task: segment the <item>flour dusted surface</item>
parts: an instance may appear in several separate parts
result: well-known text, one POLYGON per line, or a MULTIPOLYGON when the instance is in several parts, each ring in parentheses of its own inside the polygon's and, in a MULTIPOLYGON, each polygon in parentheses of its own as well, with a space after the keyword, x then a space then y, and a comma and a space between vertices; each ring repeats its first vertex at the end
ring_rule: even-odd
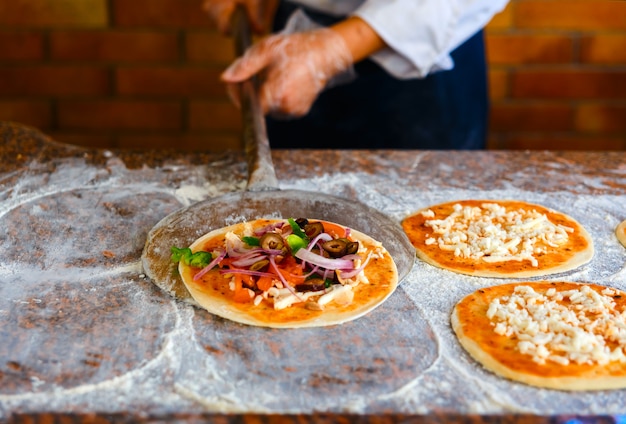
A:
MULTIPOLYGON (((86 411, 121 412, 138 409, 156 414, 226 412, 307 413, 325 411, 367 413, 510 413, 615 413, 625 410, 623 392, 568 394, 516 385, 482 370, 458 346, 449 327, 448 315, 458 298, 478 288, 498 284, 495 280, 458 275, 418 262, 384 309, 351 324, 320 332, 248 331, 168 298, 142 277, 136 254, 145 234, 160 216, 195 200, 242 188, 241 181, 231 182, 233 166, 241 175, 242 165, 236 161, 193 165, 174 161, 153 167, 127 169, 117 156, 109 154, 103 164, 63 158, 50 163, 28 162, 18 172, 3 174, 2 225, 8 231, 2 240, 4 251, 16 253, 0 265, 0 277, 12 283, 0 286, 0 321, 3 331, 3 371, 11 370, 15 378, 0 389, 0 417, 12 412, 46 411, 73 412, 86 411), (51 245, 36 241, 39 262, 26 247, 31 233, 61 227, 69 229, 65 239, 58 233, 51 245), (87 242, 104 218, 117 230, 109 234, 113 246, 87 242), (68 207, 69 216, 55 216, 55 227, 50 227, 50 200, 82 207, 83 213, 68 207), (310 346, 311 339, 326 353, 305 364, 293 346, 310 346), (66 379, 56 380, 37 353, 43 345, 56 356, 56 368, 66 379), (149 212, 147 216, 127 207, 136 196, 149 212), (83 240, 86 248, 77 259, 71 243, 83 240), (19 322, 37 324, 13 333, 19 322), (57 258, 69 258, 68 267, 61 267, 57 258), (102 255, 103 249, 116 253, 113 258, 102 255), (386 323, 384 333, 378 330, 380 321, 386 323), (35 374, 39 366, 49 373, 35 374), (113 341, 106 334, 116 334, 113 341)), ((544 194, 513 182, 527 180, 534 171, 523 168, 508 172, 508 164, 494 163, 489 172, 505 167, 510 180, 498 178, 498 185, 475 185, 492 178, 482 168, 468 186, 468 174, 474 172, 466 162, 446 163, 446 156, 438 156, 441 166, 433 166, 432 153, 416 153, 412 176, 395 170, 390 155, 380 155, 372 165, 383 170, 377 174, 359 172, 350 159, 320 161, 320 170, 330 165, 345 172, 325 175, 323 170, 292 178, 279 175, 282 187, 338 194, 374 207, 399 220, 411 212, 432 204, 462 198, 520 198, 569 212, 588 227, 598 246, 597 258, 584 268, 566 274, 569 279, 594 281, 624 289, 626 250, 612 242, 610 228, 614 228, 626 203, 623 195, 585 194, 585 188, 605 189, 602 179, 582 178, 570 188, 580 188, 583 194, 557 190, 544 194)), ((563 158, 542 166, 542 175, 561 183, 567 170, 585 175, 563 158)), ((301 169, 288 159, 278 164, 285 169, 301 169)))

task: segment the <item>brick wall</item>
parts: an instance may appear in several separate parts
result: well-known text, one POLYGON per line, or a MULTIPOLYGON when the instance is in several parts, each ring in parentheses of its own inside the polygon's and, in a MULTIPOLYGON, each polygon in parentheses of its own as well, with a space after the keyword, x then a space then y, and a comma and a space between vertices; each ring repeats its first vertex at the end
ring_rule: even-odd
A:
POLYGON ((490 81, 492 105, 490 147, 512 149, 626 149, 626 0, 512 0, 506 10, 495 17, 488 27, 487 46, 490 65, 490 81))
MULTIPOLYGON (((13 0, 0 2, 0 120, 12 120, 35 126, 61 141, 96 147, 174 147, 187 150, 239 148, 240 119, 237 110, 230 104, 218 79, 219 72, 233 59, 231 42, 211 30, 198 0, 13 0)), ((490 149, 626 149, 626 0, 511 0, 509 6, 490 23, 487 33, 492 105, 490 149)))

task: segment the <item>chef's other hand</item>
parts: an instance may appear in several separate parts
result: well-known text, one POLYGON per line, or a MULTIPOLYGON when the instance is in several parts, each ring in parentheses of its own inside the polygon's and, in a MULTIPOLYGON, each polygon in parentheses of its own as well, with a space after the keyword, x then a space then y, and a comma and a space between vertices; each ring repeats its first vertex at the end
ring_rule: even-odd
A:
POLYGON ((319 93, 323 90, 330 79, 341 72, 350 68, 353 62, 352 54, 341 36, 333 29, 321 28, 316 30, 298 33, 272 35, 261 40, 246 51, 244 55, 236 60, 222 75, 222 80, 226 82, 232 99, 238 104, 237 88, 235 84, 246 80, 256 74, 260 74, 259 100, 264 113, 279 117, 298 117, 306 115, 319 93))
POLYGON ((237 5, 241 4, 245 7, 250 24, 253 31, 258 34, 268 33, 269 28, 276 4, 276 0, 204 0, 202 7, 208 14, 211 21, 222 34, 230 35, 231 30, 230 26, 233 13, 237 5))

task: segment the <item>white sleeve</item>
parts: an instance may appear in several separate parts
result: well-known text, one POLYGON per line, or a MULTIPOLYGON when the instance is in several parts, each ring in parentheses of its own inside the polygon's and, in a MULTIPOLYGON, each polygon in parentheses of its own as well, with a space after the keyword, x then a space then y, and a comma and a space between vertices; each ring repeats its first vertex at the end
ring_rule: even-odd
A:
POLYGON ((398 78, 407 78, 424 77, 434 71, 453 68, 453 62, 449 53, 486 25, 494 15, 505 7, 509 0, 366 0, 351 14, 364 20, 381 36, 389 47, 372 55, 371 59, 377 62, 392 75, 398 78))

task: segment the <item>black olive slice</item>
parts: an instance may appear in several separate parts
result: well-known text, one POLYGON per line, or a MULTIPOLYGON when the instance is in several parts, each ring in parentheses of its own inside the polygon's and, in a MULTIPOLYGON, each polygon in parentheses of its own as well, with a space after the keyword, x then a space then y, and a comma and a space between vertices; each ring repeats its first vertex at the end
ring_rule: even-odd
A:
POLYGON ((353 254, 357 253, 359 249, 359 245, 358 241, 348 241, 346 247, 346 254, 353 254))
POLYGON ((333 258, 337 258, 345 255, 347 243, 344 239, 334 239, 326 242, 322 244, 323 249, 333 258))
POLYGON ((300 292, 319 291, 325 289, 325 281, 321 278, 310 278, 304 282, 296 285, 295 287, 296 291, 300 292))
POLYGON ((250 270, 255 271, 260 271, 266 267, 269 263, 269 260, 265 259, 262 259, 252 264, 249 268, 250 270))
POLYGON ((301 228, 303 228, 308 224, 308 220, 305 218, 297 218, 295 221, 297 225, 301 228))
POLYGON ((314 223, 309 223, 304 226, 303 229, 305 233, 309 239, 313 239, 314 238, 323 232, 324 232, 324 228, 322 223, 320 222, 312 222, 314 223))
POLYGON ((264 249, 273 250, 281 250, 285 247, 283 238, 279 234, 271 232, 267 232, 261 237, 259 241, 260 246, 264 249))

